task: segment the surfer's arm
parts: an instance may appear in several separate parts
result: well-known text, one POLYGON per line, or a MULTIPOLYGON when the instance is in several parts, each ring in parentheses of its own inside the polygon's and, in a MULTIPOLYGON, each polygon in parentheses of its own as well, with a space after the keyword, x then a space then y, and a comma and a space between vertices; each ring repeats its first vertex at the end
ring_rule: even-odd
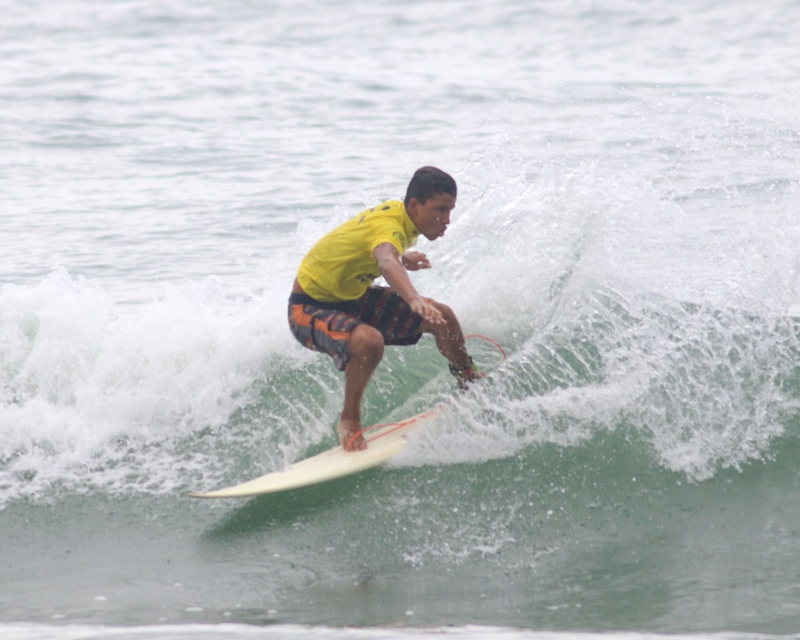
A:
POLYGON ((432 304, 421 296, 414 287, 397 249, 391 243, 382 243, 373 250, 373 255, 377 261, 381 274, 392 289, 398 293, 409 305, 414 312, 422 316, 426 321, 436 324, 446 324, 440 311, 432 304))

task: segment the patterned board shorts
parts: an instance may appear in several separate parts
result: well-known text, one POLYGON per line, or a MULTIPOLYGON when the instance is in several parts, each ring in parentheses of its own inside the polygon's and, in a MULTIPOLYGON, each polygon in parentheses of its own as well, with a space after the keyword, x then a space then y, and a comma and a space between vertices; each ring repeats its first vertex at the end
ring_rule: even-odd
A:
POLYGON ((337 369, 343 371, 352 356, 349 343, 351 333, 360 323, 368 324, 382 333, 386 345, 415 345, 421 337, 422 317, 412 311, 408 304, 396 293, 384 287, 370 287, 362 297, 354 301, 326 303, 318 301, 305 294, 292 294, 289 299, 288 318, 291 330, 296 339, 307 348, 325 353, 331 356, 337 369))

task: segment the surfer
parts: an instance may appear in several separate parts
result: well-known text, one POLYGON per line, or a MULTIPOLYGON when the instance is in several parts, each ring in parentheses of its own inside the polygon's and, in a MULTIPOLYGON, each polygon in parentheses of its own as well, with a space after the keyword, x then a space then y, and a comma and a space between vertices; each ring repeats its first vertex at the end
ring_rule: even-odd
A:
POLYGON ((436 167, 423 167, 415 172, 408 186, 404 201, 390 200, 364 211, 327 234, 314 245, 302 261, 289 298, 288 318, 292 333, 304 347, 331 355, 337 369, 345 373, 345 398, 337 430, 342 447, 360 451, 368 446, 361 433, 361 401, 365 390, 384 353, 384 345, 415 345, 423 333, 433 334, 440 353, 448 360, 450 370, 462 388, 481 376, 467 352, 463 333, 454 312, 448 306, 421 296, 412 284, 408 271, 431 268, 431 263, 423 253, 409 250, 421 234, 432 241, 445 235, 456 202, 457 190, 455 179, 436 167), (373 281, 381 275, 390 287, 374 286, 373 281))

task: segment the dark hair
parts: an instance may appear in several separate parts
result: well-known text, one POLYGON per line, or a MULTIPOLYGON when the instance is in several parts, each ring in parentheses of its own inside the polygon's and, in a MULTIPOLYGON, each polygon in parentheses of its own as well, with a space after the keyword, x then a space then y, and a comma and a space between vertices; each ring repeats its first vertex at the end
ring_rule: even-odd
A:
POLYGON ((412 197, 416 199, 423 205, 427 199, 435 196, 440 193, 447 193, 456 199, 457 193, 457 188, 455 180, 448 174, 438 168, 427 166, 419 169, 415 172, 408 186, 404 202, 407 207, 412 197))

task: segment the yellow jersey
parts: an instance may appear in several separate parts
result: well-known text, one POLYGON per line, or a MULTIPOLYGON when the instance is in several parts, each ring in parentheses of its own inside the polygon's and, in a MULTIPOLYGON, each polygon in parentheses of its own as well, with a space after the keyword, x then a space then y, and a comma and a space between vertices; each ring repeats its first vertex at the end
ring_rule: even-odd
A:
POLYGON ((394 246, 402 256, 407 249, 416 243, 419 232, 407 214, 403 201, 391 200, 364 211, 327 234, 316 243, 302 261, 297 276, 300 285, 309 296, 322 302, 331 302, 353 300, 361 297, 380 274, 377 261, 373 255, 373 250, 381 244, 388 243, 394 246))

